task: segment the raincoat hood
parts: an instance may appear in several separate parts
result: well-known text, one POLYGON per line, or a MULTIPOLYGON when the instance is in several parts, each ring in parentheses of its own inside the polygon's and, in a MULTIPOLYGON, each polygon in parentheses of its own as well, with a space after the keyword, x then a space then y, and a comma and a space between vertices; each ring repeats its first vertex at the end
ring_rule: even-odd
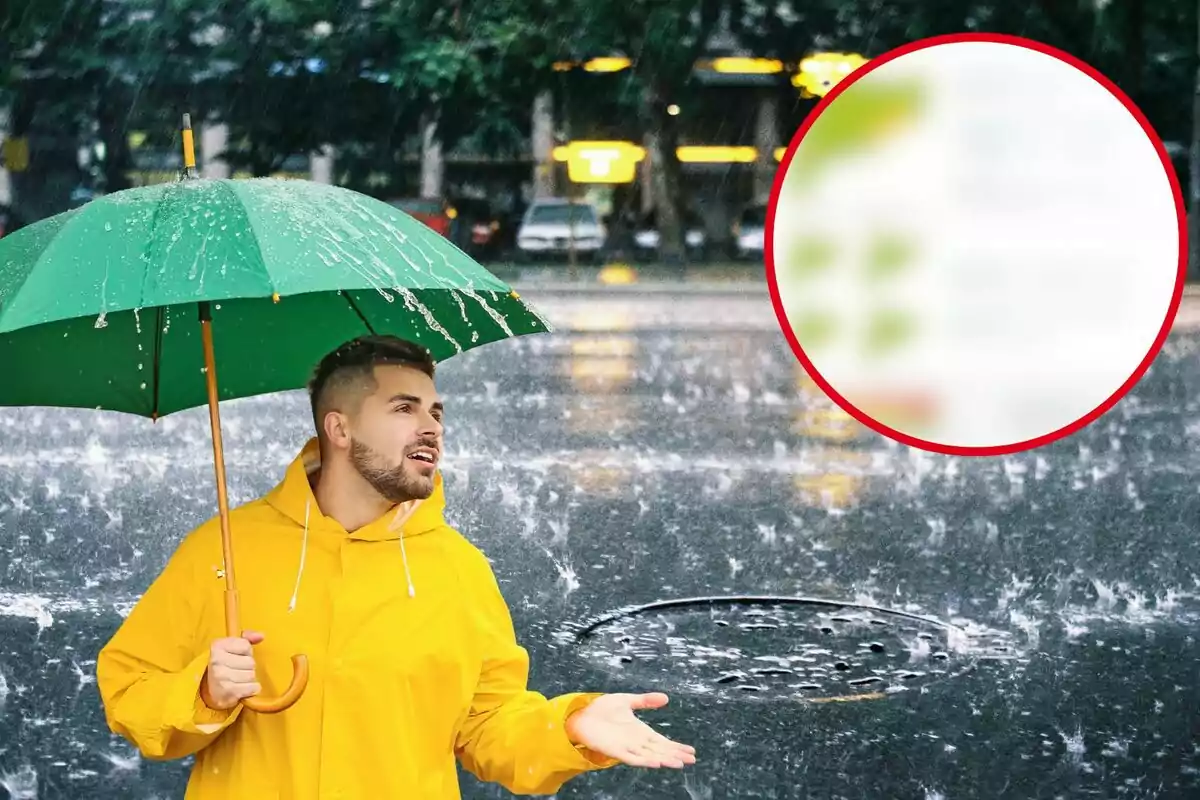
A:
POLYGON ((282 482, 265 498, 267 503, 296 523, 303 526, 304 534, 301 544, 300 560, 296 578, 296 586, 288 610, 294 610, 307 552, 308 536, 314 525, 325 531, 363 541, 399 541, 403 562, 405 579, 410 597, 415 597, 416 590, 409 567, 404 539, 433 531, 446 526, 444 515, 445 502, 442 476, 439 470, 434 477, 434 490, 429 498, 398 504, 376 520, 352 532, 345 531, 339 523, 321 514, 312 487, 312 476, 321 469, 321 457, 318 439, 312 437, 290 465, 282 482))
POLYGON ((529 656, 516 640, 509 611, 486 556, 444 520, 444 487, 439 474, 429 499, 396 507, 357 531, 349 532, 321 513, 308 480, 318 463, 315 441, 308 442, 272 492, 231 512, 242 626, 266 635, 254 649, 255 675, 266 696, 278 696, 292 681, 291 656, 305 654, 310 665, 307 689, 293 706, 279 714, 258 714, 239 705, 225 711, 207 707, 200 695, 214 641, 225 638, 223 562, 219 519, 211 519, 186 537, 97 658, 97 682, 110 728, 133 743, 150 760, 196 757, 185 798, 329 800, 376 797, 451 800, 459 798, 457 762, 481 780, 498 783, 516 794, 555 794, 568 779, 619 763, 570 742, 565 719, 600 695, 580 692, 549 698, 527 688, 529 656))

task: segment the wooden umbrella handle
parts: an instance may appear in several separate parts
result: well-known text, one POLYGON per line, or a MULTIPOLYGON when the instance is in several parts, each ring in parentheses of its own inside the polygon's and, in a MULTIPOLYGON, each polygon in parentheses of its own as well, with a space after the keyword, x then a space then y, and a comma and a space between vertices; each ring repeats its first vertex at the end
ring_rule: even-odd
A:
MULTIPOLYGON (((247 708, 260 713, 278 713, 292 706, 304 692, 309 678, 309 667, 307 655, 297 654, 291 657, 293 676, 290 684, 283 694, 274 698, 255 696, 244 698, 241 703, 247 708)), ((238 637, 243 635, 240 625, 239 616, 238 596, 236 588, 227 588, 225 595, 225 609, 227 636, 238 637)), ((229 577, 228 570, 226 576, 227 581, 229 577)))
MULTIPOLYGON (((208 399, 214 454, 214 462, 220 522, 226 588, 225 597, 226 636, 239 637, 243 635, 240 620, 235 567, 232 547, 230 517, 219 412, 219 403, 215 356, 212 332, 211 308, 208 302, 201 302, 199 307, 208 399)), ((291 707, 300 697, 307 685, 309 673, 307 656, 292 655, 293 675, 291 683, 283 694, 275 698, 252 697, 243 699, 243 704, 249 709, 263 713, 276 713, 291 707)))
POLYGON ((290 684, 283 694, 275 698, 267 698, 255 696, 245 698, 241 701, 245 707, 260 713, 278 713, 290 707, 300 698, 306 687, 309 675, 308 661, 306 655, 296 654, 291 657, 293 669, 293 676, 290 684))

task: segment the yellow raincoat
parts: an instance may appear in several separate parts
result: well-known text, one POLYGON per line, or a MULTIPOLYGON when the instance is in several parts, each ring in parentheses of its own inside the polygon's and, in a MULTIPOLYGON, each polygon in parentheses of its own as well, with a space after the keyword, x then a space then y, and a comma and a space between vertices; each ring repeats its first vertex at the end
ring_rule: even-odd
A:
POLYGON ((98 658, 97 679, 109 726, 151 759, 175 759, 197 754, 186 796, 189 800, 351 799, 446 800, 460 797, 455 758, 480 779, 497 783, 517 794, 553 794, 571 777, 619 763, 571 743, 563 726, 568 714, 587 705, 597 694, 570 694, 550 699, 527 689, 528 655, 516 642, 510 615, 489 564, 481 552, 445 522, 441 475, 433 492, 397 531, 392 529, 393 513, 351 534, 319 511, 307 475, 320 464, 314 439, 291 464, 283 481, 270 494, 231 512, 243 627, 264 632, 266 641, 254 648, 258 678, 267 697, 280 694, 291 681, 291 654, 307 654, 311 668, 307 689, 294 706, 278 714, 257 714, 240 705, 226 713, 207 708, 198 696, 212 641, 224 637, 224 589, 219 521, 213 519, 188 535, 98 658))

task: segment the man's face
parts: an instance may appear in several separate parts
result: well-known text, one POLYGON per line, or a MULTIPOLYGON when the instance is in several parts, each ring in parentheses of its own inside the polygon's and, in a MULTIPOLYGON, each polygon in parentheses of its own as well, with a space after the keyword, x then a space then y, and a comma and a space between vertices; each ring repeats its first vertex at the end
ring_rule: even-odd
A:
POLYGON ((379 494, 395 504, 430 497, 434 488, 434 476, 443 448, 442 405, 431 378, 419 370, 410 367, 389 365, 375 367, 377 389, 365 398, 353 421, 350 458, 355 468, 379 494))

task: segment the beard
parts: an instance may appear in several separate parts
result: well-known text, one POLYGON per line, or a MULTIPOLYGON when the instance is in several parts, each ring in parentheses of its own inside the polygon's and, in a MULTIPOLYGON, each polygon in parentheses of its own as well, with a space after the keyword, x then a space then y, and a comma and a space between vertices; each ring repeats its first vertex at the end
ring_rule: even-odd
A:
POLYGON ((407 458, 402 458, 399 465, 392 466, 383 455, 364 443, 355 439, 351 444, 351 462, 358 473, 383 497, 393 503, 398 504, 417 499, 426 499, 432 494, 434 487, 434 479, 432 475, 428 476, 414 474, 407 469, 407 458))

